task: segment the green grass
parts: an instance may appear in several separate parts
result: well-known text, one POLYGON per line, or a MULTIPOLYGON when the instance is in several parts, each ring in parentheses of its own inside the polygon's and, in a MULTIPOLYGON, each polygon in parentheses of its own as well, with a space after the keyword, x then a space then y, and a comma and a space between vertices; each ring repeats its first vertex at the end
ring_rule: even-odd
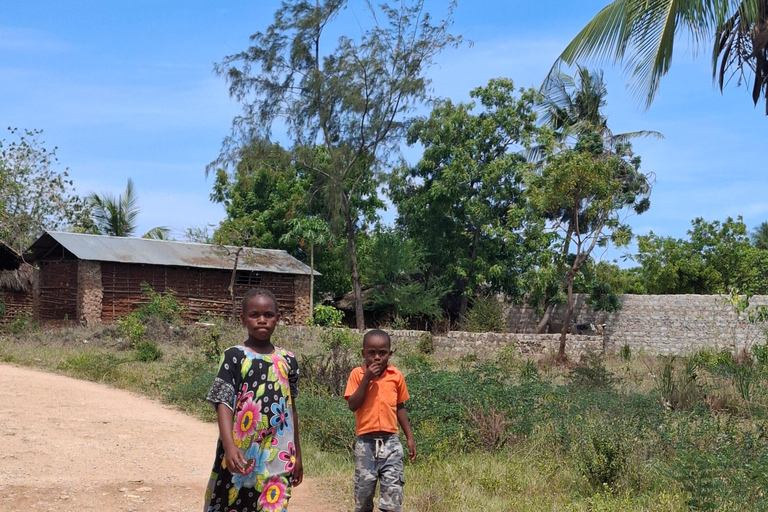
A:
MULTIPOLYGON (((405 373, 412 399, 407 404, 420 455, 415 463, 406 463, 406 511, 443 512, 458 510, 508 511, 599 511, 768 510, 768 435, 768 357, 737 361, 726 354, 700 353, 688 358, 657 358, 641 355, 585 358, 583 366, 557 367, 546 361, 524 361, 507 350, 491 361, 439 361, 413 348, 400 352, 395 361, 405 373)), ((35 367, 134 391, 173 405, 205 421, 215 421, 215 414, 204 400, 217 366, 212 351, 240 342, 240 327, 223 324, 213 331, 148 322, 145 338, 154 347, 143 354, 128 343, 116 327, 43 329, 32 326, 20 333, 0 334, 0 361, 35 367)), ((339 510, 350 509, 353 466, 350 451, 354 435, 354 418, 339 395, 338 374, 333 365, 349 365, 348 357, 339 352, 325 364, 307 368, 304 387, 297 403, 307 476, 322 477, 340 504, 339 510)), ((283 332, 280 344, 295 349, 293 342, 283 332)), ((349 357, 356 358, 357 347, 349 347, 349 357)))

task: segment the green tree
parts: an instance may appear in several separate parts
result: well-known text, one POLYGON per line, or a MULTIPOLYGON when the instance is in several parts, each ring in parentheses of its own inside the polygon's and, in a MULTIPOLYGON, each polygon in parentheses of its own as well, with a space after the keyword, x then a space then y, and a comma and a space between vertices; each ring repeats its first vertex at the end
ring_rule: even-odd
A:
POLYGON ((315 250, 315 246, 324 244, 329 245, 333 242, 333 235, 327 222, 318 217, 306 217, 302 218, 292 218, 289 222, 290 231, 283 236, 281 240, 285 242, 297 241, 302 249, 308 246, 311 273, 310 274, 310 319, 312 318, 314 307, 314 276, 315 262, 314 258, 315 250))
POLYGON ((629 83, 634 95, 644 99, 646 107, 650 106, 658 89, 661 78, 669 71, 676 41, 681 32, 688 32, 695 53, 703 46, 711 45, 713 73, 721 90, 732 76, 738 76, 740 83, 752 75, 752 98, 755 105, 762 95, 766 101, 766 114, 768 114, 768 11, 764 0, 693 0, 689 1, 667 0, 614 0, 597 14, 577 35, 561 54, 553 69, 557 70, 560 61, 571 64, 590 58, 603 62, 622 63, 630 78, 629 83))
POLYGON ((398 211, 398 224, 426 252, 429 276, 444 276, 461 296, 460 315, 466 313, 469 298, 484 287, 516 297, 522 295, 525 285, 521 276, 541 248, 535 233, 525 234, 528 226, 523 190, 524 169, 528 166, 520 151, 532 141, 538 132, 533 107, 538 94, 532 90, 522 91, 520 98, 515 97, 512 80, 496 79, 470 93, 480 103, 454 104, 449 100, 438 102, 429 117, 416 120, 409 131, 407 143, 424 145, 424 154, 416 166, 399 168, 390 179, 390 195, 398 211))
POLYGON ((293 153, 264 139, 255 139, 240 149, 237 163, 232 172, 228 173, 226 168, 218 168, 210 200, 224 206, 227 218, 220 223, 213 236, 214 240, 220 244, 239 245, 250 245, 263 248, 286 249, 291 248, 291 242, 284 237, 290 230, 289 221, 294 218, 301 219, 317 213, 322 206, 319 201, 315 201, 317 208, 313 208, 310 199, 314 181, 313 175, 295 161, 293 153))
POLYGON ((574 306, 574 281, 578 271, 589 258, 594 248, 611 242, 619 246, 627 244, 631 238, 631 228, 623 221, 626 211, 633 211, 639 215, 649 208, 650 183, 645 175, 639 171, 640 160, 633 155, 630 144, 618 144, 614 150, 606 150, 603 139, 599 133, 583 133, 574 149, 554 155, 531 181, 530 192, 535 208, 552 222, 552 227, 562 235, 562 255, 574 255, 569 260, 563 284, 567 294, 567 305, 558 354, 559 359, 564 359, 566 338, 574 306))
POLYGON ((419 243, 407 237, 402 229, 378 227, 361 245, 361 268, 363 284, 371 290, 366 306, 369 310, 386 313, 393 325, 406 326, 413 320, 433 321, 443 316, 442 301, 449 291, 449 287, 439 276, 431 276, 425 273, 427 257, 426 253, 419 243))
POLYGON ((16 128, 9 128, 9 139, 0 139, 0 224, 0 239, 21 253, 45 230, 54 230, 69 226, 84 228, 90 224, 85 202, 74 193, 73 181, 68 178, 68 169, 58 172, 54 167, 59 163, 56 154, 57 148, 48 151, 40 139, 42 130, 26 130, 21 133, 16 128))
POLYGON ((736 290, 741 293, 760 294, 768 292, 768 254, 752 245, 747 234, 746 226, 740 217, 735 220, 729 217, 722 223, 718 221, 707 222, 700 218, 692 220, 692 229, 688 231, 689 239, 677 239, 670 237, 659 237, 653 234, 638 237, 638 251, 635 258, 641 266, 641 274, 649 293, 664 294, 724 294, 736 290))
POLYGON ((243 140, 250 140, 257 133, 268 137, 276 119, 284 123, 304 166, 321 178, 315 183, 323 194, 332 220, 338 219, 345 233, 354 292, 357 328, 363 330, 364 322, 356 237, 360 222, 355 210, 355 202, 366 198, 375 203, 378 173, 385 168, 389 155, 395 150, 406 129, 405 118, 427 95, 428 80, 424 75, 438 53, 448 46, 458 44, 461 40, 449 34, 452 6, 444 20, 435 24, 424 8, 424 0, 414 0, 376 6, 367 2, 373 24, 357 38, 342 36, 334 46, 326 40, 325 31, 346 5, 346 0, 284 0, 267 31, 253 34, 248 50, 226 57, 216 68, 217 73, 226 77, 230 85, 230 94, 243 104, 243 113, 233 121, 233 135, 225 140, 221 156, 208 167, 215 168, 229 161, 243 140), (313 148, 319 144, 327 151, 321 158, 313 148))
POLYGON ((759 226, 753 229, 751 236, 751 240, 754 246, 759 249, 764 250, 768 250, 768 222, 762 222, 759 226))

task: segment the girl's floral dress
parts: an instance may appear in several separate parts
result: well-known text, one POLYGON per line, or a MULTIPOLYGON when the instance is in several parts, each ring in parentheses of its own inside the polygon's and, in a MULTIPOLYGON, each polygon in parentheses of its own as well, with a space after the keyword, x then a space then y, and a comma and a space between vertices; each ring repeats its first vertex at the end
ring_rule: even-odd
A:
POLYGON ((220 402, 233 409, 233 425, 232 434, 236 445, 253 468, 248 474, 229 473, 221 439, 217 444, 216 457, 207 490, 204 512, 285 512, 289 500, 296 453, 294 437, 295 425, 292 415, 292 399, 298 395, 297 385, 299 372, 297 360, 291 352, 276 346, 272 354, 258 354, 243 346, 235 346, 226 350, 222 357, 218 372, 206 399, 215 406, 220 402))

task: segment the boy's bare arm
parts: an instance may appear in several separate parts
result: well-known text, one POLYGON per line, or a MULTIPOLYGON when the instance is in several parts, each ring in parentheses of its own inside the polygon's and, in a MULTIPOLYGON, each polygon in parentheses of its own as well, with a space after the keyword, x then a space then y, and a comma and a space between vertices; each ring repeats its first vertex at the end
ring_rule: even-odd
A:
POLYGON ((416 459, 417 453, 415 442, 413 437, 405 408, 403 403, 397 403, 397 412, 396 412, 398 421, 406 437, 409 455, 409 459, 412 463, 416 459))
POLYGON ((347 400, 349 409, 354 412, 362 406, 366 396, 368 385, 373 378, 379 376, 383 369, 381 364, 374 363, 367 368, 359 384, 357 389, 347 400))

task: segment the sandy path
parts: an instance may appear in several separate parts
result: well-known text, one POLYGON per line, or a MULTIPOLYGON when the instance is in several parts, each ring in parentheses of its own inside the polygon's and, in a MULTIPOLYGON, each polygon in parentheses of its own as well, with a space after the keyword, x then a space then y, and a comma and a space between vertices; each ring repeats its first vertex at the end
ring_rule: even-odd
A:
MULTIPOLYGON (((217 436, 216 425, 201 422, 152 400, 103 385, 0 363, 0 510, 5 512, 24 511, 98 511, 102 512, 177 511, 201 511, 205 486, 212 466, 217 436)), ((319 479, 309 479, 294 491, 289 512, 311 512, 336 509, 324 500, 319 479)))

